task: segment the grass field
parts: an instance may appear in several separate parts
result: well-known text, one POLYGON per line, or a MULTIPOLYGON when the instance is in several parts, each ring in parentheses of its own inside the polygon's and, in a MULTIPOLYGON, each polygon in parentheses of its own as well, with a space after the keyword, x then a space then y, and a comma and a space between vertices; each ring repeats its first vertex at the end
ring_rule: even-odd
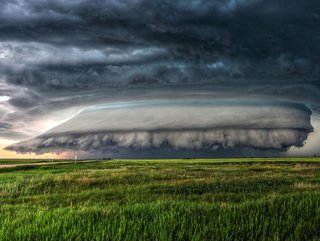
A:
MULTIPOLYGON (((20 166, 0 169, 0 240, 140 240, 284 240, 320 240, 320 158, 249 159, 173 160, 119 160, 84 163, 63 163, 47 166, 20 166)), ((11 163, 10 160, 1 160, 1 163, 11 163)))

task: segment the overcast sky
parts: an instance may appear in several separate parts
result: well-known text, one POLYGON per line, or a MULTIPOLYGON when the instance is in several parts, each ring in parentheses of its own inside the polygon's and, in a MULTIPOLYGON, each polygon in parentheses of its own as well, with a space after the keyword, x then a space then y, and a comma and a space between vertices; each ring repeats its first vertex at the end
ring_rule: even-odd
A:
POLYGON ((316 0, 217 0, 213 1, 193 0, 1 0, 0 5, 0 148, 8 147, 0 152, 1 157, 26 154, 38 154, 68 156, 76 155, 95 157, 109 157, 262 156, 313 155, 320 154, 319 142, 320 82, 320 2, 316 0))

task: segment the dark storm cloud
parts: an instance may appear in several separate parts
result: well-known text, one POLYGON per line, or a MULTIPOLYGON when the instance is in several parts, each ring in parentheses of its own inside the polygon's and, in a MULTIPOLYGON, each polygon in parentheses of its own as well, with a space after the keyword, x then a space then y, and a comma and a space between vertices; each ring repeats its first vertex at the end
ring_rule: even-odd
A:
POLYGON ((317 48, 318 24, 316 8, 320 4, 316 1, 309 1, 305 3, 298 1, 290 1, 290 9, 284 4, 288 1, 217 1, 210 2, 203 1, 76 1, 71 4, 64 1, 21 1, 2 3, 3 33, 2 39, 42 42, 52 44, 56 41, 59 46, 77 46, 91 48, 101 41, 101 46, 114 46, 107 40, 120 41, 126 46, 143 45, 161 46, 174 49, 176 57, 200 59, 199 54, 211 57, 222 55, 236 57, 240 54, 250 58, 261 59, 271 56, 275 57, 287 52, 297 55, 303 55, 312 54, 317 48), (306 46, 306 38, 309 39, 306 46))
MULTIPOLYGON (((122 42, 121 48, 135 48, 155 46, 167 50, 167 56, 172 62, 157 61, 162 69, 171 68, 164 76, 171 78, 171 72, 187 72, 185 76, 195 71, 201 79, 208 79, 220 74, 224 77, 238 78, 251 76, 286 77, 294 76, 314 78, 319 74, 319 66, 317 61, 319 50, 318 41, 319 23, 315 9, 320 4, 313 0, 306 3, 299 1, 290 1, 290 8, 286 8, 285 1, 215 1, 209 3, 205 1, 160 1, 75 1, 71 3, 64 1, 15 1, 2 3, 2 16, 3 22, 0 28, 0 37, 3 41, 34 42, 40 42, 58 48, 57 53, 65 47, 75 47, 81 50, 95 50, 103 52, 105 46, 120 48, 110 40, 122 42)), ((41 72, 45 77, 52 75, 51 70, 55 72, 58 78, 61 73, 61 86, 63 87, 65 71, 72 72, 77 72, 78 66, 73 63, 64 63, 63 67, 53 63, 52 68, 48 62, 38 68, 27 70, 31 78, 41 72)), ((91 71, 101 72, 99 65, 107 65, 111 63, 106 60, 94 66, 80 60, 79 67, 83 67, 88 82, 94 82, 95 77, 90 75, 91 71)), ((16 84, 25 84, 18 81, 19 75, 8 80, 16 84)), ((26 51, 28 46, 15 46, 16 51, 26 51)), ((125 61, 121 62, 113 61, 112 65, 123 67, 125 61)), ((156 78, 159 71, 157 66, 151 70, 156 78)), ((101 77, 113 80, 112 76, 101 73, 101 77)), ((75 82, 73 75, 67 76, 75 82)), ((34 46, 28 52, 37 50, 34 46)), ((126 61, 133 63, 129 56, 126 61)), ((185 80, 181 76, 180 83, 185 80)), ((142 63, 140 59, 136 64, 142 63)))
POLYGON ((71 108, 83 108, 105 102, 135 99, 166 98, 182 98, 192 96, 196 98, 251 98, 278 99, 308 104, 314 112, 319 110, 320 86, 319 78, 320 74, 320 2, 316 0, 303 1, 297 0, 223 0, 212 1, 194 0, 153 0, 118 0, 113 1, 91 0, 56 1, 42 0, 5 0, 0 2, 0 95, 11 97, 0 106, 1 122, 12 124, 6 128, 6 132, 34 133, 27 127, 39 119, 47 118, 56 111, 71 108))

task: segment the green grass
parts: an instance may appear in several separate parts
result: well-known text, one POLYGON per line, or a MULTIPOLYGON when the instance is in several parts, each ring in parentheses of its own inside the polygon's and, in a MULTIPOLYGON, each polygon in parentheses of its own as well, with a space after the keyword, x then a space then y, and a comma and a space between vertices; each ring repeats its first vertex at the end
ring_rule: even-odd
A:
POLYGON ((124 160, 102 161, 87 163, 63 163, 47 166, 20 166, 0 169, 0 240, 178 240, 320 240, 320 158, 278 158, 246 159, 235 159, 146 160, 124 160))

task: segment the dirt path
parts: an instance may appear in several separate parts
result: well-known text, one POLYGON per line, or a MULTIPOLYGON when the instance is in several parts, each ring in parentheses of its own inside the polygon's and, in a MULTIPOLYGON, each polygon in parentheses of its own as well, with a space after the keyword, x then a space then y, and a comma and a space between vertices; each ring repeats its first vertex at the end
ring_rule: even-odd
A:
MULTIPOLYGON (((0 164, 0 168, 9 168, 21 166, 35 166, 48 165, 61 164, 74 163, 74 161, 62 161, 60 162, 44 162, 32 163, 12 164, 0 164)), ((96 160, 92 160, 94 161, 79 161, 76 163, 83 163, 96 162, 96 160)))

